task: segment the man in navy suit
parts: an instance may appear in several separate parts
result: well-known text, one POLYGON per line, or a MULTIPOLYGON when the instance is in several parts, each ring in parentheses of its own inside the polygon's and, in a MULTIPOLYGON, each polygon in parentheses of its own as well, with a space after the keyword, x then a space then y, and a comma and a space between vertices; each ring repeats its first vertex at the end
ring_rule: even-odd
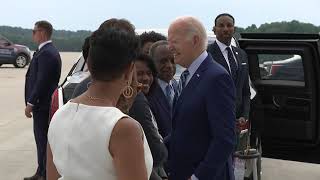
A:
POLYGON ((165 138, 171 131, 172 121, 171 122, 172 116, 172 108, 174 96, 177 86, 177 82, 173 79, 176 69, 172 52, 168 49, 168 41, 164 40, 155 42, 150 49, 150 55, 154 62, 158 73, 156 80, 155 78, 154 88, 149 92, 147 97, 152 111, 155 117, 159 129, 159 133, 165 138))
POLYGON ((33 41, 39 45, 38 49, 34 54, 26 75, 25 88, 25 101, 26 105, 25 112, 26 117, 31 118, 33 115, 33 123, 35 142, 36 140, 37 151, 38 167, 35 175, 23 179, 26 180, 44 180, 46 176, 46 157, 47 135, 49 125, 48 121, 51 96, 53 92, 57 87, 61 73, 61 59, 59 53, 52 43, 51 38, 53 27, 48 21, 39 21, 35 23, 33 31, 33 41))
POLYGON ((198 179, 201 180, 230 180, 234 179, 232 163, 232 154, 235 142, 235 88, 231 77, 226 70, 212 59, 211 55, 207 53, 206 49, 207 45, 207 37, 205 29, 201 23, 196 19, 192 17, 182 17, 175 20, 170 26, 168 32, 169 49, 174 53, 174 59, 177 64, 187 68, 181 75, 178 88, 174 102, 172 130, 169 140, 170 152, 169 150, 170 160, 169 164, 170 168, 169 179, 176 180, 198 179))
POLYGON ((237 124, 240 125, 244 123, 248 120, 249 116, 250 106, 250 90, 249 83, 248 64, 247 56, 245 52, 239 48, 231 45, 231 41, 233 37, 235 30, 234 25, 235 21, 233 16, 226 13, 218 15, 215 19, 215 25, 213 29, 216 35, 216 41, 212 44, 209 45, 207 51, 212 55, 214 59, 226 69, 233 78, 234 83, 236 87, 236 112, 237 124))

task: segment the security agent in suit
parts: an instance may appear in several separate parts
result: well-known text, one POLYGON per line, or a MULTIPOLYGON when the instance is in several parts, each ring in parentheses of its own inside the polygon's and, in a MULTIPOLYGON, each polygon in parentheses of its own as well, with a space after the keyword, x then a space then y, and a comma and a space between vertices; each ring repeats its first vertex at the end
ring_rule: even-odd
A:
POLYGON ((168 41, 164 40, 160 40, 162 41, 158 41, 151 45, 150 52, 150 56, 154 62, 157 72, 157 78, 154 80, 158 82, 154 84, 154 88, 150 89, 150 90, 147 96, 148 100, 150 104, 150 107, 154 115, 158 125, 159 131, 162 137, 166 137, 171 132, 172 120, 171 122, 172 116, 172 108, 174 96, 177 88, 177 82, 173 79, 176 69, 173 55, 170 51, 168 47, 168 41))
POLYGON ((26 75, 25 86, 25 104, 26 102, 25 113, 26 117, 31 118, 33 115, 34 133, 37 149, 38 166, 37 171, 33 176, 23 179, 28 180, 46 179, 46 157, 47 135, 49 125, 48 121, 49 115, 49 110, 52 92, 57 88, 61 73, 61 59, 58 50, 55 48, 50 39, 53 31, 52 25, 46 21, 39 21, 35 23, 33 31, 33 41, 39 45, 38 49, 33 56, 26 75))
POLYGON ((206 52, 207 42, 207 37, 205 29, 201 23, 196 19, 192 17, 180 17, 173 22, 170 26, 168 32, 169 49, 174 53, 175 62, 183 67, 187 68, 182 74, 180 78, 178 92, 175 97, 173 110, 172 129, 171 136, 168 138, 170 146, 169 156, 170 154, 170 170, 169 179, 180 180, 192 179, 209 180, 229 180, 234 179, 232 163, 232 154, 235 142, 235 88, 231 77, 225 69, 212 59, 211 55, 206 52))
POLYGON ((249 82, 248 65, 248 61, 247 54, 241 49, 237 47, 231 45, 231 40, 234 34, 235 30, 234 24, 235 22, 233 16, 226 13, 218 15, 215 19, 215 25, 213 30, 216 35, 217 40, 212 44, 208 46, 207 50, 217 62, 223 66, 229 73, 232 77, 236 88, 236 113, 237 123, 239 124, 243 123, 248 120, 249 116, 250 106, 250 91, 249 82))

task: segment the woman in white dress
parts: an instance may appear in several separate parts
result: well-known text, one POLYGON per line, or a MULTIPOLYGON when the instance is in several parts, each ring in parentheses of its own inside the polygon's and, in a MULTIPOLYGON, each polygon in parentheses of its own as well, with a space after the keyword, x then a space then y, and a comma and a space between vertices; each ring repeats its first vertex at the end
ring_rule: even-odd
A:
POLYGON ((121 112, 116 106, 121 95, 126 98, 132 98, 135 90, 130 86, 134 70, 134 62, 139 46, 138 40, 134 32, 134 27, 126 20, 111 19, 108 20, 111 27, 106 29, 99 29, 92 34, 91 39, 88 61, 88 67, 91 74, 92 82, 86 92, 67 103, 56 112, 50 124, 48 135, 47 162, 47 179, 62 180, 145 180, 149 179, 152 167, 152 156, 146 139, 143 131, 139 123, 121 112))

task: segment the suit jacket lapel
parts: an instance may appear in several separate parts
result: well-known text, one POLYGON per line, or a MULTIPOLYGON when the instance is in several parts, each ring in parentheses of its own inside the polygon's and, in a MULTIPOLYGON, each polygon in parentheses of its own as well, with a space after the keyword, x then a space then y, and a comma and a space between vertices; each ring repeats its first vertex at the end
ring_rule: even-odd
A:
POLYGON ((224 57, 217 43, 215 41, 213 45, 212 44, 213 51, 211 51, 215 54, 211 54, 215 57, 214 60, 224 67, 229 73, 230 75, 230 70, 225 58, 224 57))
POLYGON ((36 50, 33 54, 32 58, 29 65, 26 75, 28 76, 30 71, 30 69, 34 63, 35 63, 36 59, 39 55, 43 49, 42 47, 40 50, 36 50))
POLYGON ((29 72, 32 65, 33 65, 32 62, 35 63, 36 59, 42 52, 42 51, 50 45, 53 43, 51 42, 46 44, 42 47, 42 48, 35 53, 33 55, 32 59, 30 63, 27 71, 26 76, 28 76, 30 72, 29 72))
POLYGON ((209 63, 212 63, 212 58, 210 54, 208 52, 208 55, 204 61, 201 64, 194 74, 186 86, 182 91, 179 97, 176 99, 175 100, 173 111, 173 116, 175 116, 180 105, 187 99, 188 99, 187 96, 193 93, 193 91, 200 81, 202 77, 203 72, 206 70, 209 63))
POLYGON ((163 92, 160 86, 157 84, 155 88, 155 97, 156 99, 160 104, 163 108, 164 109, 168 112, 166 113, 171 113, 169 102, 167 100, 166 96, 163 92))

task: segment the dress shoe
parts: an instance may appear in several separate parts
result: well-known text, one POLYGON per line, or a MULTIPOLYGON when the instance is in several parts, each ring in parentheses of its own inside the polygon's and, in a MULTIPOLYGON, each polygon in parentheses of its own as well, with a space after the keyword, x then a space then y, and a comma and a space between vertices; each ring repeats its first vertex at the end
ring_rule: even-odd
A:
POLYGON ((36 174, 30 177, 25 177, 24 180, 43 180, 45 179, 41 179, 42 177, 36 174))

